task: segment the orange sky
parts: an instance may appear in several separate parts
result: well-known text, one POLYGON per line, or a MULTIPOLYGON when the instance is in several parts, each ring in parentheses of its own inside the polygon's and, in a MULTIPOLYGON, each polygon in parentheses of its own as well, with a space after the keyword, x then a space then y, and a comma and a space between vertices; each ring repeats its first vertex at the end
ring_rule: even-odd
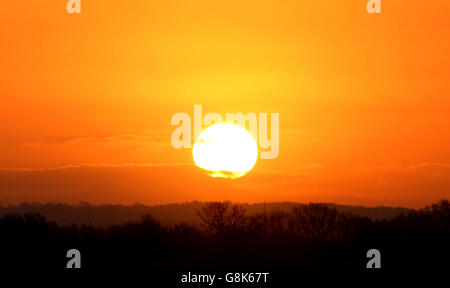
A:
POLYGON ((198 200, 333 202, 345 204, 378 205, 398 205, 417 208, 450 195, 450 1, 382 1, 382 14, 367 14, 365 0, 321 1, 214 1, 82 0, 82 14, 69 16, 65 11, 66 0, 18 0, 2 3, 0 14, 0 201, 5 204, 25 201, 56 202, 131 203, 140 202, 149 204, 198 200), (187 149, 176 150, 170 146, 171 116, 178 112, 193 113, 193 104, 201 104, 206 112, 280 112, 280 154, 276 160, 259 160, 251 173, 238 180, 212 179, 193 165, 191 151, 187 149))

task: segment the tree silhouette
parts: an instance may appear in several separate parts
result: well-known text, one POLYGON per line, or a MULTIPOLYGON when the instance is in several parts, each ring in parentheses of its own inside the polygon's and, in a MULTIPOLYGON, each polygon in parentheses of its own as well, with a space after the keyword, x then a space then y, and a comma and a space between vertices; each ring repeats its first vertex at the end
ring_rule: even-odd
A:
POLYGON ((278 235, 284 233, 287 227, 288 215, 288 214, 282 211, 278 210, 273 210, 268 213, 267 220, 267 230, 269 234, 278 235))
POLYGON ((226 232, 234 232, 242 230, 245 226, 247 222, 247 218, 245 215, 245 209, 240 205, 235 204, 231 206, 229 202, 209 202, 204 205, 201 209, 197 211, 198 215, 201 219, 206 231, 210 234, 222 234, 226 232))
POLYGON ((198 215, 201 219, 208 233, 213 234, 221 233, 225 232, 227 225, 226 213, 229 208, 229 203, 227 202, 221 203, 223 202, 211 202, 204 205, 201 209, 197 211, 198 215))
POLYGON ((443 223, 442 227, 445 231, 449 231, 450 225, 450 204, 448 200, 441 200, 440 202, 434 203, 429 206, 425 207, 425 212, 429 213, 434 220, 438 223, 443 223))
POLYGON ((334 208, 330 208, 323 204, 311 203, 300 207, 296 207, 292 208, 292 212, 290 224, 295 233, 299 234, 308 238, 315 239, 315 240, 326 239, 332 236, 335 231, 338 221, 338 211, 334 208))
POLYGON ((8 214, 0 217, 0 267, 23 267, 24 263, 30 267, 65 267, 67 249, 79 248, 83 256, 83 267, 89 268, 138 267, 221 267, 225 266, 268 267, 333 267, 337 265, 356 268, 364 267, 367 249, 378 248, 387 255, 383 263, 384 267, 445 267, 448 256, 450 206, 448 200, 443 200, 420 210, 414 210, 398 217, 379 220, 348 214, 343 214, 324 204, 313 203, 297 207, 288 212, 277 210, 247 216, 244 206, 218 202, 205 203, 198 212, 203 225, 183 223, 163 225, 149 214, 144 214, 138 221, 108 226, 78 225, 65 226, 48 220, 41 214, 8 214))

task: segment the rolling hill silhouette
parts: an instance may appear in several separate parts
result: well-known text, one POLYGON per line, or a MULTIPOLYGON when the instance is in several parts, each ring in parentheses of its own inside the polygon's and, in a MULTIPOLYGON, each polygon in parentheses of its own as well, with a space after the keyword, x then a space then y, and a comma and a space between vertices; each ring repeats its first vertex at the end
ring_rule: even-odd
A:
MULTIPOLYGON (((0 206, 0 216, 10 214, 38 213, 44 216, 49 220, 63 225, 78 224, 88 224, 96 226, 102 226, 115 225, 139 220, 142 214, 150 214, 157 220, 165 224, 173 224, 182 222, 186 222, 192 224, 199 224, 201 220, 198 216, 196 212, 205 203, 196 201, 197 202, 179 203, 151 206, 140 204, 135 204, 130 206, 116 205, 92 205, 86 202, 82 202, 77 205, 71 205, 60 203, 49 203, 45 204, 33 203, 25 203, 15 206, 0 206)), ((329 203, 325 203, 328 207, 335 208, 341 213, 349 213, 356 216, 368 217, 374 220, 387 219, 393 218, 401 214, 405 214, 413 210, 400 207, 386 207, 382 206, 376 207, 352 206, 340 205, 329 203)), ((274 210, 288 212, 295 207, 300 207, 305 204, 290 202, 275 202, 271 203, 263 203, 251 204, 243 203, 239 204, 246 210, 247 215, 253 215, 259 213, 263 213, 265 208, 267 213, 274 210)))
POLYGON ((444 267, 449 255, 448 244, 450 240, 450 206, 448 200, 442 200, 419 210, 383 207, 368 208, 316 203, 301 204, 295 203, 237 204, 229 202, 199 202, 154 206, 137 205, 130 206, 108 205, 94 206, 84 203, 74 206, 62 204, 26 204, 1 208, 0 223, 0 268, 23 268, 24 263, 29 267, 65 269, 67 260, 66 252, 73 249, 81 251, 84 268, 152 268, 156 269, 207 268, 229 267, 247 269, 251 267, 270 268, 290 268, 313 267, 332 268, 336 267, 358 269, 365 268, 367 261, 366 252, 375 248, 381 252, 383 267, 394 269, 398 267, 410 269, 438 269, 444 267))

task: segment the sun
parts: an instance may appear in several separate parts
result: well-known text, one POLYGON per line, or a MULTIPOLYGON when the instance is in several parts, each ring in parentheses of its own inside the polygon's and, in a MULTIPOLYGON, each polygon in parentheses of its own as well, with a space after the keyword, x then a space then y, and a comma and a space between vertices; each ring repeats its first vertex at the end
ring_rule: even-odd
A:
POLYGON ((210 172, 210 175, 214 177, 222 177, 234 179, 243 176, 255 166, 258 154, 258 148, 255 141, 249 132, 244 128, 235 124, 229 123, 222 123, 212 125, 201 132, 193 147, 193 157, 194 161, 197 166, 210 172))

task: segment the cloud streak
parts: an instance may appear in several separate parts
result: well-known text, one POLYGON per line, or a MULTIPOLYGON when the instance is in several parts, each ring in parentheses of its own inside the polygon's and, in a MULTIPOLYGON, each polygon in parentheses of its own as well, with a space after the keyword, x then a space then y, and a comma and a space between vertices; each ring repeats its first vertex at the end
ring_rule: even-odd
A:
POLYGON ((167 130, 155 131, 157 130, 148 130, 142 133, 131 134, 119 134, 103 136, 93 137, 75 137, 51 141, 47 141, 25 142, 20 145, 23 147, 28 147, 51 146, 59 145, 80 144, 95 144, 99 143, 110 144, 130 144, 143 143, 147 144, 152 143, 155 145, 161 145, 170 143, 170 135, 171 131, 167 130))
POLYGON ((208 176, 206 172, 190 163, 131 163, 89 163, 69 165, 50 168, 0 168, 0 198, 3 203, 16 204, 25 201, 78 203, 84 201, 100 204, 108 203, 129 204, 136 202, 148 204, 158 204, 199 200, 206 201, 222 201, 232 199, 237 202, 287 201, 306 202, 332 202, 344 204, 372 206, 389 205, 419 208, 439 199, 450 197, 450 164, 422 163, 405 166, 389 166, 336 172, 318 165, 308 165, 304 167, 312 172, 262 172, 252 171, 244 177, 232 180, 226 179, 215 179, 208 176))
POLYGON ((101 167, 119 168, 122 167, 164 167, 187 166, 193 166, 193 164, 185 162, 169 163, 135 163, 132 162, 128 163, 89 163, 73 164, 55 167, 41 168, 0 168, 0 171, 34 172, 47 171, 52 171, 70 169, 78 168, 101 167))

